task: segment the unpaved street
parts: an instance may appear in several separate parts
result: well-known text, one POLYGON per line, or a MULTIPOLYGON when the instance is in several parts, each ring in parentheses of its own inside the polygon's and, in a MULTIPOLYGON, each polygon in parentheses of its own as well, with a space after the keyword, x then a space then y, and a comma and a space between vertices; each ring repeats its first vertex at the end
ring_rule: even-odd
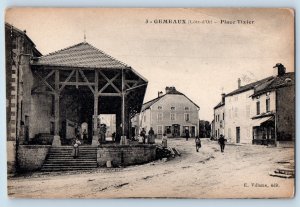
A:
POLYGON ((185 139, 168 139, 169 146, 175 147, 180 150, 182 155, 166 162, 158 161, 138 166, 132 166, 120 169, 100 169, 90 172, 64 172, 48 174, 36 173, 28 175, 12 178, 8 180, 8 189, 10 197, 54 198, 87 198, 144 197, 177 197, 200 198, 222 198, 253 197, 258 198, 265 197, 269 198, 274 197, 291 197, 293 194, 294 179, 288 179, 268 176, 268 173, 281 166, 280 161, 293 160, 294 152, 293 148, 277 148, 253 145, 226 145, 225 149, 225 153, 221 153, 216 142, 210 141, 206 139, 202 141, 202 147, 198 153, 195 151, 194 140, 185 141, 185 139))

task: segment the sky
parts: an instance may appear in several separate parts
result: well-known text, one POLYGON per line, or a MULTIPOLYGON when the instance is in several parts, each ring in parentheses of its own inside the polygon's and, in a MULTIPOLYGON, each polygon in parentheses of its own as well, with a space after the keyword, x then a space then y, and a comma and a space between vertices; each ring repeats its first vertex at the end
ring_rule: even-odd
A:
POLYGON ((27 34, 33 41, 40 52, 44 55, 84 41, 84 33, 87 42, 115 58, 129 65, 149 81, 144 101, 145 102, 157 97, 158 91, 164 91, 166 86, 173 86, 194 101, 200 108, 200 119, 211 121, 213 117, 213 108, 221 99, 221 93, 229 93, 238 87, 237 79, 242 78, 242 85, 257 80, 273 75, 273 66, 277 63, 283 63, 289 72, 294 72, 294 16, 292 10, 280 9, 133 9, 56 9, 21 8, 7 10, 5 18, 7 22, 22 30, 26 30, 27 34), (176 24, 174 20, 199 21, 194 24, 176 24), (166 20, 172 20, 172 24, 160 24, 153 21, 166 20), (255 21, 251 24, 238 24, 236 20, 255 21), (225 21, 235 21, 235 24, 224 24, 225 21), (199 23, 206 20, 212 23, 199 23))

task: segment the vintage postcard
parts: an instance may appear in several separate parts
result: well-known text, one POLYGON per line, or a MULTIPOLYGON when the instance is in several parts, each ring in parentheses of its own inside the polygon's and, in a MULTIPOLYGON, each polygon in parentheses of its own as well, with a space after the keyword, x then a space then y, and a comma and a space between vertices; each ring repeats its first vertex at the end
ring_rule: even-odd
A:
POLYGON ((6 10, 5 23, 7 147, 8 196, 12 198, 293 198, 295 189, 295 67, 294 10, 286 8, 10 8, 6 10))

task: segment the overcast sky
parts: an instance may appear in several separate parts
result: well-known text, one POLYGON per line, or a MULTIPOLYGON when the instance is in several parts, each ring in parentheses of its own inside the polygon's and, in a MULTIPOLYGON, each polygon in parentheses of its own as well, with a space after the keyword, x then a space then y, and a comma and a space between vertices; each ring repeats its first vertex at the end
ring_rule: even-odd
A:
POLYGON ((273 66, 277 63, 283 63, 286 67, 288 72, 294 71, 294 32, 293 15, 289 10, 277 9, 229 9, 225 10, 217 9, 162 9, 158 10, 150 9, 124 10, 116 9, 13 9, 6 12, 6 21, 22 30, 26 29, 28 35, 35 43, 37 47, 44 55, 84 41, 84 31, 86 34, 87 42, 110 55, 132 67, 146 78, 149 82, 144 102, 157 97, 157 91, 164 91, 166 86, 175 86, 177 90, 185 94, 200 106, 200 118, 211 121, 213 117, 213 108, 220 100, 222 91, 228 93, 237 88, 237 78, 242 78, 242 84, 269 76, 273 74, 273 66), (154 21, 159 19, 183 20, 208 20, 214 22, 211 24, 145 24, 146 20, 154 21), (221 20, 235 21, 240 20, 255 21, 251 24, 221 24, 221 20))

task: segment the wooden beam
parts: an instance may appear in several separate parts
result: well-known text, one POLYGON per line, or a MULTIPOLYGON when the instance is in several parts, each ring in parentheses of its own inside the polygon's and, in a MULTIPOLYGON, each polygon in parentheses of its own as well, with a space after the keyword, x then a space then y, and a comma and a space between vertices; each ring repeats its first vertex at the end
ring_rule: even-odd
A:
MULTIPOLYGON (((47 79, 44 79, 41 75, 36 72, 34 72, 35 74, 41 81, 42 82, 47 86, 50 90, 55 92, 55 91, 51 85, 45 80, 47 79)), ((47 77, 49 74, 46 76, 47 77)))
POLYGON ((118 93, 122 92, 113 84, 113 82, 120 74, 121 73, 117 73, 112 79, 107 78, 104 73, 101 72, 103 71, 99 71, 100 75, 108 82, 100 89, 99 93, 102 93, 110 84, 118 93))
POLYGON ((98 93, 98 96, 118 96, 118 97, 122 96, 122 93, 98 93))
POLYGON ((90 83, 89 81, 89 83, 85 82, 65 82, 67 83, 63 82, 60 82, 60 85, 64 85, 67 86, 65 85, 78 86, 76 87, 81 86, 90 86, 88 85, 93 86, 94 86, 94 83, 90 83))
POLYGON ((66 84, 64 83, 66 83, 71 79, 75 72, 75 70, 72 70, 71 72, 64 82, 60 82, 61 86, 62 85, 59 90, 60 92, 65 88, 66 84))
POLYGON ((55 70, 55 96, 54 94, 55 101, 54 99, 55 103, 54 108, 55 111, 54 116, 55 120, 54 127, 54 135, 59 136, 59 120, 60 116, 59 109, 60 104, 58 103, 60 103, 59 96, 60 95, 59 92, 59 70, 55 70))
MULTIPOLYGON (((90 83, 81 69, 80 68, 79 72, 83 78, 85 82, 90 83)), ((88 86, 92 92, 94 95, 95 93, 95 92, 91 85, 88 85, 88 86)))

